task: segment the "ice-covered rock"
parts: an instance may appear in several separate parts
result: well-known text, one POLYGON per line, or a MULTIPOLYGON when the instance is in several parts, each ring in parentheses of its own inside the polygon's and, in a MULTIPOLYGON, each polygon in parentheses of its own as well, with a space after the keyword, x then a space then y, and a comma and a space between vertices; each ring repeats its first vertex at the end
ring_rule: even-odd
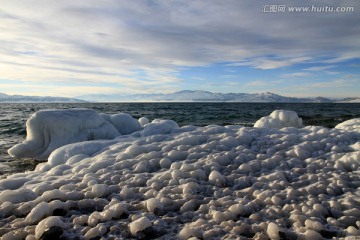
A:
POLYGON ((63 232, 63 230, 65 226, 64 222, 57 216, 51 216, 49 217, 44 219, 37 224, 35 230, 35 235, 36 239, 56 239, 60 237, 63 232))
POLYGON ((129 224, 129 228, 132 235, 135 236, 137 235, 137 233, 142 231, 149 227, 153 226, 152 225, 151 221, 146 217, 142 217, 138 219, 137 219, 129 224))
POLYGON ((254 127, 259 128, 275 128, 280 129, 286 127, 293 127, 300 128, 303 126, 302 123, 302 119, 298 117, 297 113, 293 111, 281 110, 274 110, 269 116, 265 117, 263 117, 257 121, 254 125, 254 127))
POLYGON ((113 126, 102 118, 102 117, 93 110, 83 109, 70 109, 68 110, 46 110, 38 111, 29 118, 26 124, 27 132, 26 140, 22 143, 16 145, 8 150, 9 154, 17 158, 22 158, 26 157, 44 160, 56 149, 70 143, 100 139, 113 139, 121 134, 113 126))
MULTIPOLYGON (((68 144, 53 151, 47 162, 39 164, 34 171, 9 175, 0 181, 0 233, 3 239, 36 239, 35 236, 48 239, 56 235, 64 238, 76 236, 82 239, 118 238, 123 239, 135 238, 172 239, 236 239, 240 238, 269 239, 330 239, 358 235, 360 223, 359 196, 360 183, 359 132, 313 126, 302 128, 256 128, 237 126, 207 126, 201 127, 189 126, 179 127, 175 122, 168 120, 157 120, 145 125, 144 129, 130 135, 122 135, 110 140, 97 140, 68 144)), ((283 118, 274 114, 275 119, 283 118)))

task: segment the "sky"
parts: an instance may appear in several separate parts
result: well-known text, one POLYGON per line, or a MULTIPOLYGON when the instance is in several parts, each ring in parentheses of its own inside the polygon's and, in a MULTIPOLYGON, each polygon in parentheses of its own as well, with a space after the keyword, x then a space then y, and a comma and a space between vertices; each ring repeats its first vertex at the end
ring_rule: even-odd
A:
POLYGON ((252 93, 271 92, 292 97, 360 97, 360 0, 352 0, 193 0, 63 0, 59 1, 39 0, 0 0, 0 92, 9 94, 74 97, 87 94, 113 94, 168 93, 184 90, 201 90, 226 93, 252 93), (304 7, 296 12, 293 7, 304 7))

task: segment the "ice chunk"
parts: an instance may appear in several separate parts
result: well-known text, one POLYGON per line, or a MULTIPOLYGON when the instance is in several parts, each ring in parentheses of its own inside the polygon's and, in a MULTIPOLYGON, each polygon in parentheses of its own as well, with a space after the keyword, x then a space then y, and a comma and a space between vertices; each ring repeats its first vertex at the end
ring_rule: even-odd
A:
POLYGON ((209 182, 217 186, 224 186, 225 184, 225 177, 219 172, 215 170, 211 172, 209 176, 209 182))
POLYGON ((7 189, 14 190, 20 187, 25 183, 31 179, 25 178, 19 178, 13 179, 9 178, 11 179, 4 179, 0 180, 0 189, 7 189))
POLYGON ((95 197, 101 197, 106 194, 107 190, 107 185, 103 184, 96 184, 92 186, 92 191, 95 197))
POLYGON ((299 235, 298 239, 304 239, 309 240, 307 239, 316 240, 320 240, 324 238, 317 232, 313 230, 309 229, 307 230, 306 231, 306 232, 300 235, 299 235))
POLYGON ((34 192, 32 190, 24 188, 20 188, 22 189, 12 190, 5 190, 0 192, 0 204, 4 203, 5 202, 10 202, 14 204, 22 202, 25 202, 30 201, 36 198, 36 196, 34 192))
POLYGON ((190 225, 186 225, 179 233, 178 238, 182 240, 187 240, 195 237, 195 239, 202 239, 202 232, 198 229, 195 227, 190 225))
POLYGON ((314 231, 321 232, 319 231, 323 230, 324 227, 323 226, 320 222, 314 220, 308 219, 305 222, 305 226, 309 229, 316 230, 314 231))
POLYGON ((161 159, 159 163, 162 169, 163 168, 168 168, 170 167, 172 163, 170 159, 166 158, 162 158, 164 159, 161 159))
POLYGON ((30 212, 25 219, 25 222, 29 224, 37 223, 45 217, 46 217, 51 214, 51 209, 48 203, 46 202, 41 202, 35 207, 30 212))
POLYGON ((297 113, 293 111, 279 110, 275 110, 269 115, 271 116, 264 117, 258 120, 254 125, 254 127, 259 128, 275 128, 280 129, 286 127, 293 127, 300 128, 303 126, 302 123, 302 119, 298 117, 297 113))
POLYGON ((35 229, 35 235, 36 239, 47 239, 50 237, 48 236, 47 238, 43 235, 47 233, 50 235, 49 231, 51 231, 52 235, 58 237, 63 233, 63 229, 65 228, 65 225, 63 221, 57 216, 51 216, 47 218, 38 223, 35 229))
POLYGON ((146 117, 142 117, 138 120, 141 126, 142 127, 143 127, 150 122, 149 121, 146 117))
POLYGON ((348 153, 341 157, 337 162, 341 164, 347 171, 355 171, 359 169, 360 163, 360 151, 355 151, 357 152, 348 153))
POLYGON ((107 232, 107 228, 106 228, 105 224, 101 223, 96 226, 97 227, 92 228, 88 231, 86 233, 84 237, 85 240, 97 239, 101 237, 101 236, 107 232))
POLYGON ((338 129, 342 129, 348 131, 353 131, 360 132, 360 118, 354 118, 356 119, 351 119, 346 121, 339 124, 334 128, 338 129))
POLYGON ((149 212, 155 212, 162 209, 163 207, 162 203, 158 200, 160 199, 153 198, 151 198, 146 201, 146 206, 149 212))
POLYGON ((188 155, 189 154, 185 151, 181 151, 173 150, 168 153, 168 158, 175 161, 182 160, 186 159, 188 155))
POLYGON ((26 124, 27 132, 27 136, 25 141, 12 147, 8 151, 10 155, 19 158, 23 158, 27 157, 42 160, 46 159, 55 149, 70 143, 99 139, 113 139, 121 134, 109 123, 93 110, 83 109, 70 109, 68 110, 43 110, 37 112, 29 118, 26 124))
POLYGON ((280 239, 279 232, 279 228, 275 223, 271 222, 270 224, 269 222, 267 229, 267 233, 270 239, 275 240, 276 240, 280 239))
POLYGON ((136 236, 137 233, 142 231, 146 229, 147 228, 152 226, 151 221, 146 217, 142 217, 130 223, 129 226, 130 231, 133 236, 136 236))

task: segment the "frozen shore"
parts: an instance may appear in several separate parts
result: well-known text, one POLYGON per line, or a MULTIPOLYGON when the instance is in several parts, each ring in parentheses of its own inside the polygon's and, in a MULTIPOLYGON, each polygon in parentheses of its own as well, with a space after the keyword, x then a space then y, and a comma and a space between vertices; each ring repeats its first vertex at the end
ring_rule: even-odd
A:
POLYGON ((31 157, 46 160, 33 171, 11 175, 0 181, 0 236, 4 239, 48 239, 58 237, 65 239, 126 239, 130 238, 189 239, 327 239, 360 235, 360 119, 349 120, 332 129, 316 126, 303 126, 296 113, 289 111, 276 111, 258 121, 253 127, 211 125, 204 127, 188 126, 180 127, 172 120, 155 120, 150 123, 144 118, 137 120, 126 114, 106 115, 83 109, 69 110, 53 110, 37 112, 27 123, 27 140, 9 150, 10 154, 17 157, 31 157))

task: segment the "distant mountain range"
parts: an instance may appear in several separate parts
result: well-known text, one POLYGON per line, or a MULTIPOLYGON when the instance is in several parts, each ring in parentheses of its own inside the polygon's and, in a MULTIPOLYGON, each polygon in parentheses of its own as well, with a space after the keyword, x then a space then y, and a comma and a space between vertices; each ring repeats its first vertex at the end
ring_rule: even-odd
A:
POLYGON ((92 94, 79 96, 76 98, 91 102, 161 102, 305 102, 360 102, 360 98, 332 99, 320 97, 314 98, 303 98, 287 97, 268 92, 264 93, 256 93, 252 94, 248 93, 216 93, 198 90, 186 90, 167 94, 160 93, 158 94, 129 94, 125 95, 115 94, 92 94))
POLYGON ((2 93, 0 93, 0 103, 50 103, 55 102, 59 103, 78 102, 86 102, 83 100, 72 98, 59 97, 41 96, 34 96, 14 95, 9 95, 2 93))
POLYGON ((360 102, 360 98, 345 98, 341 99, 317 97, 315 98, 303 98, 287 97, 268 92, 264 93, 256 93, 252 94, 248 93, 216 93, 198 90, 186 90, 178 92, 165 94, 164 93, 150 94, 96 94, 82 95, 75 98, 55 97, 43 96, 45 97, 34 96, 12 95, 8 95, 0 92, 0 102, 11 103, 9 102, 21 103, 25 102, 32 103, 49 103, 54 102, 63 103, 76 102, 74 103, 83 102, 289 102, 310 103, 339 102, 343 103, 360 102))

